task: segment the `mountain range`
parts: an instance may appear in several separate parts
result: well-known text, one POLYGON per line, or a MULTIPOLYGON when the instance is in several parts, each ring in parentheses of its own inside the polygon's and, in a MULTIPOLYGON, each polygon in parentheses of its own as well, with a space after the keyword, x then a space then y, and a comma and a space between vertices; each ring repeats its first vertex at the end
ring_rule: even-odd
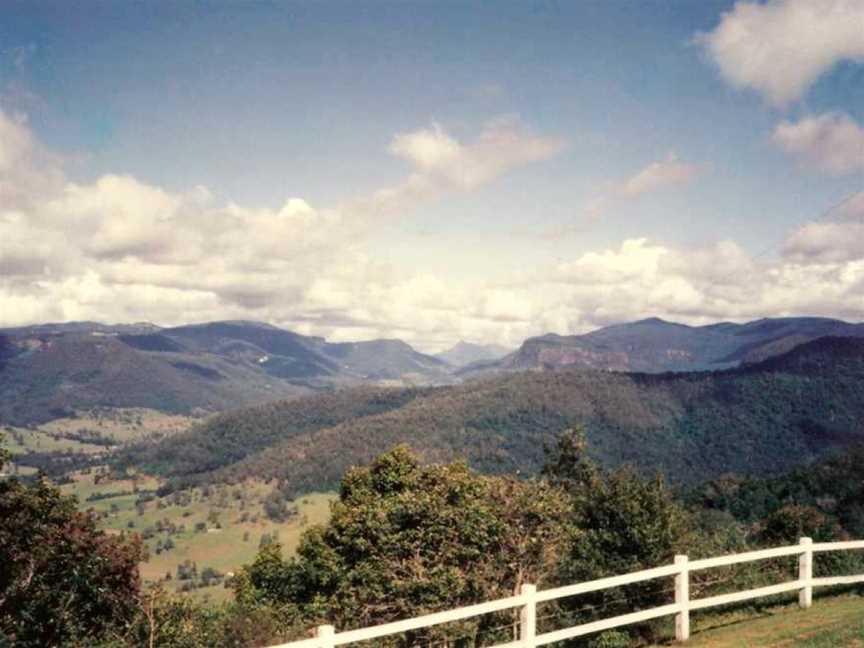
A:
POLYGON ((228 321, 161 329, 148 324, 112 326, 94 323, 47 325, 0 330, 0 421, 21 424, 37 423, 72 414, 76 410, 97 406, 122 407, 145 407, 174 413, 207 413, 275 399, 295 397, 321 390, 364 383, 389 384, 438 384, 451 381, 449 365, 440 359, 418 352, 400 340, 385 340, 351 343, 330 343, 319 337, 304 336, 266 324, 254 322, 228 321))
POLYGON ((362 387, 232 411, 210 419, 174 437, 124 450, 119 462, 166 476, 174 489, 201 483, 237 483, 251 477, 276 479, 288 495, 334 487, 347 467, 364 463, 401 442, 413 446, 427 462, 464 458, 475 468, 487 473, 534 474, 543 464, 545 451, 568 426, 581 425, 587 429, 590 453, 608 467, 629 463, 649 472, 660 471, 677 484, 693 484, 731 472, 742 474, 774 474, 813 460, 830 450, 864 442, 864 339, 824 337, 760 362, 721 371, 653 374, 567 368, 556 371, 510 373, 450 386, 401 389, 362 387))
POLYGON ((527 339, 519 349, 497 361, 467 367, 461 373, 472 375, 492 372, 551 369, 567 366, 627 372, 660 373, 670 371, 700 371, 724 369, 759 361, 786 352, 799 345, 824 336, 864 337, 864 324, 852 324, 835 319, 798 317, 763 319, 743 324, 727 322, 695 327, 654 318, 606 327, 583 335, 563 336, 552 334, 527 339))
POLYGON ((606 327, 583 335, 562 336, 551 334, 527 339, 517 350, 508 353, 503 347, 462 342, 436 356, 421 353, 399 339, 333 343, 320 337, 306 336, 260 322, 228 321, 164 328, 148 323, 110 325, 93 322, 46 324, 0 330, 0 422, 19 424, 39 423, 94 406, 150 408, 174 413, 213 413, 247 405, 364 384, 394 387, 444 385, 511 372, 574 369, 653 373, 721 370, 757 362, 785 353, 799 345, 827 336, 864 337, 864 325, 823 318, 790 318, 764 319, 744 324, 724 323, 693 327, 654 318, 606 327))

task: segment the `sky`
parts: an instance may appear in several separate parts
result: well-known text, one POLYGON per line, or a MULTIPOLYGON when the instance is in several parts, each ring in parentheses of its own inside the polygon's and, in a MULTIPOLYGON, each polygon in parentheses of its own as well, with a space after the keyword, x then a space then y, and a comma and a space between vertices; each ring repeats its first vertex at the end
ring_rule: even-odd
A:
POLYGON ((581 333, 608 324, 655 316, 691 324, 799 314, 864 319, 864 0, 670 1, 371 2, 158 2, 6 0, 0 4, 0 326, 83 320, 175 324, 230 319, 257 320, 337 341, 398 337, 425 351, 438 351, 461 340, 516 346, 529 335, 581 333))

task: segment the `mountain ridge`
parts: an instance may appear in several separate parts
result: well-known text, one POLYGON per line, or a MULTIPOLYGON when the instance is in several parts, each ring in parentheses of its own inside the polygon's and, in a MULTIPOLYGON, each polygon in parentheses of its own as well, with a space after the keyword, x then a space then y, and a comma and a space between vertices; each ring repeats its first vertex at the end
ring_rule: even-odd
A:
POLYGON ((829 318, 812 317, 764 318, 742 324, 727 322, 698 326, 690 326, 653 317, 629 323, 616 324, 579 335, 564 335, 548 334, 527 339, 520 348, 496 362, 488 363, 479 368, 468 368, 462 374, 475 375, 491 372, 552 369, 568 366, 629 372, 704 371, 719 370, 764 359, 776 353, 783 353, 800 344, 826 336, 864 337, 864 324, 855 324, 829 318))
POLYGON ((450 381, 448 369, 441 360, 419 352, 400 340, 384 340, 350 343, 328 343, 324 338, 302 335, 260 322, 223 321, 167 328, 87 323, 25 327, 0 330, 0 422, 31 424, 74 414, 77 410, 98 406, 121 407, 145 407, 173 413, 206 413, 370 381, 397 384, 426 384, 450 381))
POLYGON ((366 383, 393 386, 445 385, 504 373, 574 369, 626 372, 714 371, 757 363, 829 334, 864 338, 864 326, 827 318, 765 318, 741 324, 724 322, 694 327, 654 317, 610 326, 579 335, 548 334, 527 339, 519 348, 497 359, 488 357, 504 351, 491 345, 458 343, 447 361, 448 350, 437 355, 424 354, 398 338, 355 342, 329 342, 324 337, 302 335, 267 323, 232 320, 166 327, 145 323, 107 325, 96 322, 69 322, 0 329, 0 422, 27 424, 43 422, 95 406, 152 408, 171 413, 210 413, 242 406, 366 383))
POLYGON ((625 373, 568 369, 552 372, 519 372, 448 386, 358 392, 350 390, 228 413, 217 423, 205 423, 180 436, 128 452, 125 464, 161 472, 177 487, 208 481, 234 483, 253 475, 277 480, 292 494, 334 486, 342 472, 400 443, 410 443, 427 462, 465 458, 474 468, 489 473, 535 473, 545 461, 544 451, 567 426, 584 425, 588 432, 590 454, 608 466, 630 463, 647 472, 661 471, 675 483, 690 484, 729 472, 745 474, 777 473, 822 455, 826 451, 864 440, 864 338, 827 338, 812 341, 761 363, 714 372, 625 373), (222 438, 243 449, 241 455, 222 456, 222 438), (195 467, 188 466, 188 457, 195 455, 195 467), (237 442, 251 433, 249 443, 237 442), (369 403, 384 403, 370 411, 369 403), (327 413, 323 423, 318 411, 327 413))

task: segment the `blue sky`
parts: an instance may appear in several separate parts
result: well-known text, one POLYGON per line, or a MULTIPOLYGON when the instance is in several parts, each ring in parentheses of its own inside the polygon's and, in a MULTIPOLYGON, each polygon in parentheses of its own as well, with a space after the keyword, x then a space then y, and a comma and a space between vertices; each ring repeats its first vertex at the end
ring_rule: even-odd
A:
POLYGON ((0 324, 50 319, 154 320, 160 323, 247 316, 342 340, 397 335, 431 350, 465 338, 514 344, 531 334, 576 332, 621 319, 659 315, 692 322, 811 312, 861 319, 864 305, 862 246, 854 247, 864 210, 854 199, 824 224, 807 223, 864 185, 864 2, 859 0, 776 0, 768 3, 694 2, 169 2, 5 2, 0 10, 0 150, 17 152, 3 171, 19 190, 0 193, 0 218, 8 242, 0 252, 0 324), (730 266, 743 284, 719 288, 709 269, 730 266), (48 240, 63 259, 46 263, 48 240))

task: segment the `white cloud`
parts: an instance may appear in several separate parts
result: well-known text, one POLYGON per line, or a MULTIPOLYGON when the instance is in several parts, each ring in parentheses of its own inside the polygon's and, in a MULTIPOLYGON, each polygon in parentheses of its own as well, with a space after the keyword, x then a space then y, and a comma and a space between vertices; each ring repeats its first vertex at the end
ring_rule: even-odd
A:
MULTIPOLYGON (((423 180, 452 189, 469 190, 480 186, 515 168, 554 156, 564 148, 565 142, 559 138, 536 135, 526 128, 516 117, 502 117, 487 123, 477 138, 467 143, 461 143, 448 134, 436 123, 430 128, 395 136, 390 147, 391 152, 412 162, 423 180)), ((415 175, 413 184, 422 183, 415 175)))
MULTIPOLYGON (((677 248, 644 238, 632 238, 608 249, 592 250, 547 268, 524 270, 517 276, 492 281, 482 275, 451 280, 379 263, 366 252, 365 240, 375 223, 367 209, 378 197, 335 208, 321 208, 295 197, 274 209, 217 203, 204 187, 178 194, 128 176, 106 175, 91 183, 73 183, 63 178, 49 157, 41 156, 25 122, 5 118, 0 145, 13 161, 0 170, 0 179, 53 177, 53 182, 25 184, 14 204, 0 203, 0 326, 52 320, 154 321, 165 324, 224 319, 257 319, 337 340, 400 337, 429 350, 441 349, 459 339, 517 345, 526 337, 550 332, 573 333, 610 323, 655 315, 696 323, 790 313, 864 316, 864 251, 857 242, 863 240, 864 204, 853 200, 845 205, 843 228, 805 228, 791 235, 780 259, 758 262, 732 240, 699 249, 677 248)), ((404 208, 457 191, 467 191, 529 161, 550 156, 562 142, 535 135, 510 121, 488 125, 478 137, 462 142, 435 127, 394 139, 394 150, 414 165, 410 177, 390 190, 390 199, 404 208)), ((609 200, 626 200, 692 180, 691 166, 672 157, 655 163, 608 189, 609 200)))
POLYGON ((434 171, 445 167, 464 154, 464 149, 462 145, 442 130, 440 125, 436 123, 429 129, 423 129, 410 133, 398 134, 394 137, 389 149, 391 153, 411 161, 423 171, 434 171))
POLYGON ((24 116, 7 114, 0 107, 0 214, 7 213, 12 210, 30 207, 30 201, 36 196, 42 198, 62 188, 62 176, 56 165, 56 161, 38 148, 24 116))
POLYGON ((767 3, 737 2, 732 10, 723 14, 719 25, 711 32, 697 37, 719 69, 722 77, 734 87, 751 89, 761 93, 770 104, 781 107, 800 98, 817 78, 843 60, 864 61, 864 4, 859 0, 771 0, 767 3))
MULTIPOLYGON (((850 174, 864 171, 864 129, 847 115, 838 113, 827 113, 822 115, 806 117, 796 122, 784 121, 777 126, 772 137, 773 142, 786 153, 798 159, 803 166, 836 175, 850 174)), ((861 30, 864 35, 864 15, 862 15, 861 30)))
POLYGON ((864 259, 864 223, 847 222, 843 223, 811 223, 800 228, 791 234, 784 243, 783 255, 787 258, 800 263, 839 263, 864 259))
POLYGON ((94 319, 115 321, 150 320, 165 324, 231 318, 261 319, 343 339, 398 335, 435 344, 446 344, 452 332, 499 334, 525 326, 530 307, 522 294, 491 291, 483 301, 474 295, 487 292, 482 284, 453 286, 431 276, 400 272, 377 262, 364 253, 365 241, 380 211, 407 210, 450 193, 470 191, 508 171, 554 154, 563 146, 560 140, 538 136, 514 120, 499 120, 486 125, 477 137, 460 143, 437 126, 393 138, 392 152, 412 162, 412 172, 404 181, 369 198, 354 201, 337 208, 320 208, 294 197, 275 209, 216 203, 207 188, 197 187, 186 193, 172 192, 130 176, 107 174, 88 184, 68 181, 53 158, 41 152, 25 120, 0 114, 0 244, 0 326, 45 320, 94 319))
POLYGON ((621 200, 634 200, 643 195, 668 188, 686 186, 699 177, 707 168, 703 165, 681 161, 675 152, 670 152, 665 159, 653 161, 630 177, 620 182, 608 182, 588 201, 583 210, 587 219, 592 220, 598 219, 621 200))
POLYGON ((624 196, 633 197, 671 186, 688 184, 700 174, 701 168, 697 165, 679 161, 675 153, 670 153, 666 160, 657 161, 653 162, 626 181, 620 187, 620 191, 624 196))

